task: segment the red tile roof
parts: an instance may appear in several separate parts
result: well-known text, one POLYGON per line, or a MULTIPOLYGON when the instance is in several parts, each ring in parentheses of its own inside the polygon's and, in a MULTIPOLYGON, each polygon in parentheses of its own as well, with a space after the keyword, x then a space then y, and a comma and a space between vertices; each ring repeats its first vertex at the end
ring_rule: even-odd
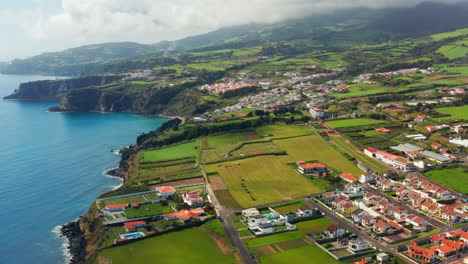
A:
POLYGON ((123 204, 119 205, 109 205, 105 207, 108 209, 117 209, 124 208, 128 207, 128 204, 123 204))
POLYGON ((438 247, 436 248, 441 251, 441 252, 445 254, 449 254, 455 252, 455 250, 451 247, 447 245, 441 245, 438 247))
POLYGON ((359 180, 351 174, 353 173, 344 173, 339 176, 341 177, 348 180, 354 182, 359 180))
POLYGON ((310 164, 302 164, 298 166, 304 169, 311 168, 322 168, 326 167, 324 168, 328 167, 324 164, 320 163, 314 163, 310 164))
POLYGON ((133 229, 134 228, 138 225, 146 225, 146 221, 142 220, 141 221, 137 221, 127 222, 124 223, 125 228, 129 229, 133 229))
POLYGON ((156 189, 157 190, 161 193, 176 192, 176 190, 171 186, 160 186, 156 187, 156 189))

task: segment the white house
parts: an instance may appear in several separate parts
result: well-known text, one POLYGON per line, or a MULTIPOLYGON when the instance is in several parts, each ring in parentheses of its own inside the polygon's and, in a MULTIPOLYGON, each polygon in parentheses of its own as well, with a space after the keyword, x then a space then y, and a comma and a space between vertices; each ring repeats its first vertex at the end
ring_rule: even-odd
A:
POLYGON ((176 192, 176 190, 171 186, 158 186, 155 188, 157 192, 161 198, 166 199, 170 197, 170 196, 175 194, 176 192))
POLYGON ((354 240, 349 242, 348 245, 348 250, 354 253, 365 251, 371 249, 369 245, 366 241, 359 239, 358 240, 354 240))
POLYGON ((346 233, 346 231, 343 227, 342 229, 338 224, 332 224, 334 225, 330 225, 325 232, 326 235, 331 238, 339 238, 343 237, 346 233))
POLYGON ((256 215, 260 215, 260 212, 255 208, 251 208, 243 210, 241 214, 246 218, 255 216, 256 215))

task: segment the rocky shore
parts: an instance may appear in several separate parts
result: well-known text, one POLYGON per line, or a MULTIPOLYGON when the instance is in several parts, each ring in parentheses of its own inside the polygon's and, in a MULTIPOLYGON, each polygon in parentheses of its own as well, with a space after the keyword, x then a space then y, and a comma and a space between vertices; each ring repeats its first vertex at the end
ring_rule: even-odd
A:
POLYGON ((70 222, 62 226, 60 230, 61 236, 65 238, 68 242, 67 244, 67 248, 69 252, 69 264, 84 264, 86 263, 85 259, 86 255, 86 246, 87 242, 83 232, 81 231, 79 223, 80 220, 76 220, 78 221, 70 222))

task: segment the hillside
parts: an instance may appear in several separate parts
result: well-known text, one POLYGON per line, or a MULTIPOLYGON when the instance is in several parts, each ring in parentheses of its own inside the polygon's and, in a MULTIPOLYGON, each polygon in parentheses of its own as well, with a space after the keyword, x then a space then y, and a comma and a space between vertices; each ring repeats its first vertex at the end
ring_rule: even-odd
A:
MULTIPOLYGON (((452 5, 436 4, 428 2, 412 8, 388 9, 355 9, 339 10, 326 15, 320 15, 277 23, 271 25, 251 24, 224 28, 205 34, 194 36, 171 42, 165 41, 152 45, 144 45, 130 42, 120 43, 111 43, 85 46, 54 53, 47 53, 23 60, 16 60, 5 67, 0 66, 0 72, 7 73, 63 75, 83 75, 110 72, 120 72, 175 64, 174 58, 183 53, 217 51, 229 49, 243 49, 261 46, 276 46, 279 42, 287 45, 286 49, 277 50, 276 54, 284 55, 285 52, 294 55, 321 50, 331 51, 342 50, 365 44, 375 44, 454 30, 468 26, 468 17, 464 14, 468 13, 468 4, 456 4, 452 5), (170 57, 164 57, 169 53, 170 57)), ((260 55, 271 55, 267 51, 260 55)))

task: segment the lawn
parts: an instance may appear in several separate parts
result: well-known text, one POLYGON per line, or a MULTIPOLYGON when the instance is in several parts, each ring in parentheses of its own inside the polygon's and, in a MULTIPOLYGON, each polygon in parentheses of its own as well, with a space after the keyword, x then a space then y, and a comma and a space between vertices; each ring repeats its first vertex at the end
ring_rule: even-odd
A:
POLYGON ((435 118, 437 119, 435 120, 452 119, 452 118, 459 119, 463 119, 468 120, 468 105, 463 105, 465 106, 455 107, 437 108, 436 111, 438 111, 438 112, 450 115, 450 117, 435 118))
POLYGON ((350 85, 349 92, 345 93, 339 93, 333 94, 331 95, 337 98, 344 98, 354 96, 364 96, 376 94, 385 92, 387 90, 386 88, 378 87, 368 84, 363 83, 359 84, 354 84, 350 85))
POLYGON ((468 52, 468 47, 462 46, 461 44, 459 45, 448 45, 444 46, 437 50, 437 53, 440 53, 444 55, 448 58, 451 59, 455 59, 464 57, 468 52))
POLYGON ((456 168, 438 169, 429 171, 424 173, 424 175, 433 180, 447 187, 456 191, 464 194, 468 193, 468 168, 458 167, 460 168, 456 168))
POLYGON ((116 264, 123 263, 172 263, 176 264, 195 263, 236 263, 235 258, 231 255, 224 255, 213 238, 210 235, 203 226, 169 233, 128 244, 103 250, 98 255, 94 263, 98 264, 111 263, 116 264))
POLYGON ((165 148, 158 149, 154 150, 146 151, 143 152, 143 158, 139 161, 144 162, 151 162, 163 160, 177 159, 185 157, 193 157, 197 155, 197 150, 196 148, 198 145, 196 141, 193 142, 181 144, 165 148))
POLYGON ((310 132, 306 131, 299 127, 294 125, 287 125, 283 124, 285 125, 274 125, 264 126, 257 128, 256 127, 256 132, 259 136, 268 135, 273 135, 273 138, 276 138, 291 137, 309 134, 310 132))
POLYGON ((260 257, 260 262, 263 264, 275 264, 298 263, 325 263, 329 264, 336 263, 341 263, 334 259, 318 247, 314 245, 313 246, 309 246, 293 249, 278 253, 269 255, 265 255, 260 257))
POLYGON ((214 136, 210 136, 206 139, 208 139, 208 146, 211 148, 223 147, 227 145, 232 145, 241 141, 245 141, 246 140, 242 133, 238 132, 234 132, 232 133, 227 133, 219 135, 214 136))
POLYGON ((301 137, 279 140, 275 140, 275 142, 281 149, 286 150, 288 154, 285 158, 287 163, 294 163, 300 160, 310 161, 317 160, 330 166, 333 168, 342 172, 348 172, 358 176, 364 172, 361 170, 325 141, 321 136, 315 135, 310 136, 301 137))
POLYGON ((373 170, 377 172, 382 172, 389 169, 387 167, 376 160, 369 157, 362 152, 351 144, 347 142, 346 142, 344 138, 340 136, 333 136, 332 138, 334 143, 340 148, 347 153, 366 165, 367 166, 373 170))
POLYGON ((304 177, 300 175, 289 167, 286 163, 285 156, 259 156, 252 158, 216 164, 207 165, 206 170, 208 173, 213 172, 218 172, 232 195, 235 199, 243 208, 275 202, 317 193, 324 191, 314 185, 304 177))
POLYGON ((332 121, 326 122, 327 125, 333 128, 340 128, 345 127, 360 126, 369 125, 373 124, 384 123, 384 121, 379 120, 365 119, 361 118, 357 118, 355 119, 351 119, 332 121))
POLYGON ((297 202, 292 202, 275 206, 273 207, 272 208, 278 212, 283 214, 285 213, 294 212, 298 210, 298 208, 305 206, 305 205, 304 201, 295 201, 297 202))
POLYGON ((283 242, 288 241, 294 240, 302 238, 306 235, 312 233, 317 233, 325 230, 334 223, 326 218, 322 217, 317 219, 296 223, 297 230, 293 231, 286 232, 253 239, 245 241, 248 248, 255 248, 257 247, 271 245, 283 242))
POLYGON ((138 208, 128 208, 126 211, 126 215, 129 219, 145 217, 151 216, 155 216, 173 212, 173 210, 168 206, 160 205, 162 204, 159 203, 155 204, 148 204, 142 205, 138 208))
POLYGON ((460 36, 466 34, 468 34, 468 28, 463 28, 465 29, 461 29, 454 31, 437 34, 431 36, 433 39, 437 41, 442 40, 448 38, 460 36))

